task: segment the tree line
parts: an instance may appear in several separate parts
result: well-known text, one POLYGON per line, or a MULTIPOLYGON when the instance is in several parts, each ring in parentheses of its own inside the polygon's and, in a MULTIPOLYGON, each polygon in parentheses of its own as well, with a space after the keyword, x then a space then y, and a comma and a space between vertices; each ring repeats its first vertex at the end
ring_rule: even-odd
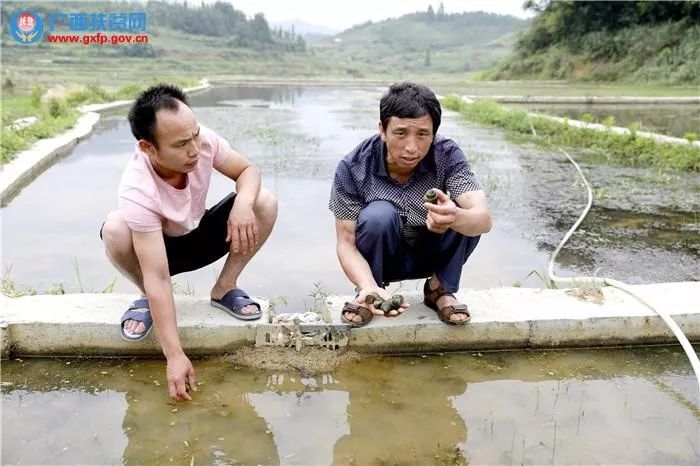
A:
POLYGON ((163 26, 190 34, 220 37, 234 40, 236 44, 242 47, 253 47, 262 45, 269 47, 279 47, 295 51, 306 51, 306 45, 302 36, 296 34, 292 31, 284 31, 280 29, 271 29, 266 19, 262 13, 255 14, 253 18, 248 19, 244 13, 234 8, 231 3, 219 2, 211 4, 202 3, 198 6, 193 6, 186 1, 182 3, 169 3, 161 1, 149 1, 145 7, 152 25, 163 26))
POLYGON ((524 6, 537 14, 526 31, 520 34, 513 55, 486 77, 493 79, 544 79, 658 83, 687 85, 700 82, 700 1, 615 1, 527 0, 524 6))
POLYGON ((527 54, 535 53, 556 44, 561 44, 575 48, 581 38, 593 32, 612 33, 635 26, 650 26, 674 22, 685 21, 696 24, 700 24, 700 0, 688 1, 571 1, 527 0, 523 6, 537 14, 532 27, 520 37, 517 47, 520 52, 527 54))

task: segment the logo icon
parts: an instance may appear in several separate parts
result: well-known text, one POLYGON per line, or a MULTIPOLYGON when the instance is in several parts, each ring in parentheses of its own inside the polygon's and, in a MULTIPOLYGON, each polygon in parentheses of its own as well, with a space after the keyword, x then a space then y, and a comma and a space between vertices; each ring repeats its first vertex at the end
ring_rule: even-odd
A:
POLYGON ((11 18, 9 22, 9 26, 11 35, 15 41, 21 44, 26 45, 32 44, 42 39, 43 33, 43 22, 39 15, 31 11, 24 10, 15 13, 11 18))

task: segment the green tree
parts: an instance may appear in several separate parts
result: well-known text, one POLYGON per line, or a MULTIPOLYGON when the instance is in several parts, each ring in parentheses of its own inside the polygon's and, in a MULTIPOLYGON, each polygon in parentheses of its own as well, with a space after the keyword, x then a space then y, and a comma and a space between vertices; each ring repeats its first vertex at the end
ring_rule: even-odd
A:
POLYGON ((254 17, 252 24, 252 34, 253 38, 260 42, 265 43, 271 43, 272 39, 267 21, 262 13, 257 13, 254 17))

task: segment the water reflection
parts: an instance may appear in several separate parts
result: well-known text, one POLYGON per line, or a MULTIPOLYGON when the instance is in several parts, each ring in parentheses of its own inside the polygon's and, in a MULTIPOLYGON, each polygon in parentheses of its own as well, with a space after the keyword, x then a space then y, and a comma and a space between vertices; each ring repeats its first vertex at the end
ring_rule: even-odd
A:
POLYGON ((691 447, 700 432, 698 428, 698 418, 680 404, 664 405, 663 413, 656 410, 647 410, 644 406, 659 406, 658 390, 651 384, 622 377, 604 381, 548 381, 526 384, 516 380, 471 384, 465 393, 452 399, 453 406, 472 427, 468 441, 458 446, 465 451, 475 452, 479 463, 498 464, 560 464, 571 462, 593 464, 666 464, 691 463, 694 455, 691 447), (634 385, 634 397, 627 391, 617 387, 634 385), (486 404, 481 401, 487 396, 499 403, 486 404), (657 424, 653 432, 643 427, 651 423, 657 424), (679 435, 664 435, 663 440, 658 437, 659 432, 675 433, 679 435), (686 459, 679 458, 678 451, 686 452, 686 459), (634 445, 633 449, 620 448, 621 445, 634 445))
POLYGON ((237 366, 223 360, 194 361, 201 386, 191 403, 170 403, 162 381, 162 361, 12 361, 3 365, 2 406, 2 464, 163 464, 313 464, 544 464, 554 463, 697 464, 700 447, 700 403, 695 382, 682 350, 673 348, 630 350, 432 355, 395 358, 364 358, 326 374, 310 375, 297 372, 259 372, 237 366))
POLYGON ((239 86, 223 87, 212 87, 205 92, 200 92, 190 97, 190 104, 194 107, 214 107, 222 105, 222 102, 235 101, 263 101, 284 106, 293 106, 296 101, 304 92, 306 88, 293 86, 239 86))
POLYGON ((97 391, 93 392, 83 389, 58 389, 67 382, 60 381, 53 391, 17 390, 3 397, 2 436, 2 464, 119 464, 129 441, 127 433, 122 430, 122 420, 129 407, 124 392, 112 390, 97 391), (32 426, 31 436, 23 426, 32 426))
MULTIPOLYGON (((258 415, 265 420, 274 439, 280 461, 282 465, 305 464, 331 464, 333 460, 333 447, 342 436, 350 433, 346 412, 349 402, 349 394, 345 391, 340 391, 322 386, 323 391, 317 391, 316 378, 307 378, 299 381, 305 387, 299 392, 275 392, 271 391, 247 395, 248 399, 258 415)), ((283 376, 279 375, 270 378, 282 386, 283 376)))
POLYGON ((350 435, 344 437, 336 444, 334 464, 435 464, 451 457, 457 444, 466 440, 467 430, 465 422, 449 403, 449 397, 463 393, 468 382, 454 370, 446 370, 435 361, 431 364, 411 359, 404 361, 390 361, 378 359, 363 361, 361 365, 347 368, 341 372, 350 393, 350 405, 347 413, 351 429, 350 435))

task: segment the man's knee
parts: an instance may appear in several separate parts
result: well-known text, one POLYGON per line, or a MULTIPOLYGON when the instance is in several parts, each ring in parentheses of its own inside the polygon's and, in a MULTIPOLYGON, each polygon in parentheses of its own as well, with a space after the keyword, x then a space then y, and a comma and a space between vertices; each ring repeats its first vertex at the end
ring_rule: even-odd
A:
POLYGON ((440 244, 435 254, 449 258, 461 256, 463 258, 462 263, 466 263, 468 259, 475 249, 478 244, 481 237, 480 235, 474 236, 467 236, 453 230, 449 230, 439 237, 440 244))
POLYGON ((269 221, 274 222, 277 216, 278 201, 275 196, 271 192, 264 188, 261 189, 257 199, 255 207, 256 213, 262 216, 269 221))
POLYGON ((100 232, 103 241, 108 252, 119 254, 127 253, 133 249, 132 236, 131 231, 122 215, 120 211, 113 211, 108 216, 100 232))
POLYGON ((395 206, 387 201, 379 200, 368 203, 360 212, 357 222, 357 231, 366 234, 374 235, 383 234, 389 232, 399 233, 401 229, 402 225, 401 219, 395 206))

